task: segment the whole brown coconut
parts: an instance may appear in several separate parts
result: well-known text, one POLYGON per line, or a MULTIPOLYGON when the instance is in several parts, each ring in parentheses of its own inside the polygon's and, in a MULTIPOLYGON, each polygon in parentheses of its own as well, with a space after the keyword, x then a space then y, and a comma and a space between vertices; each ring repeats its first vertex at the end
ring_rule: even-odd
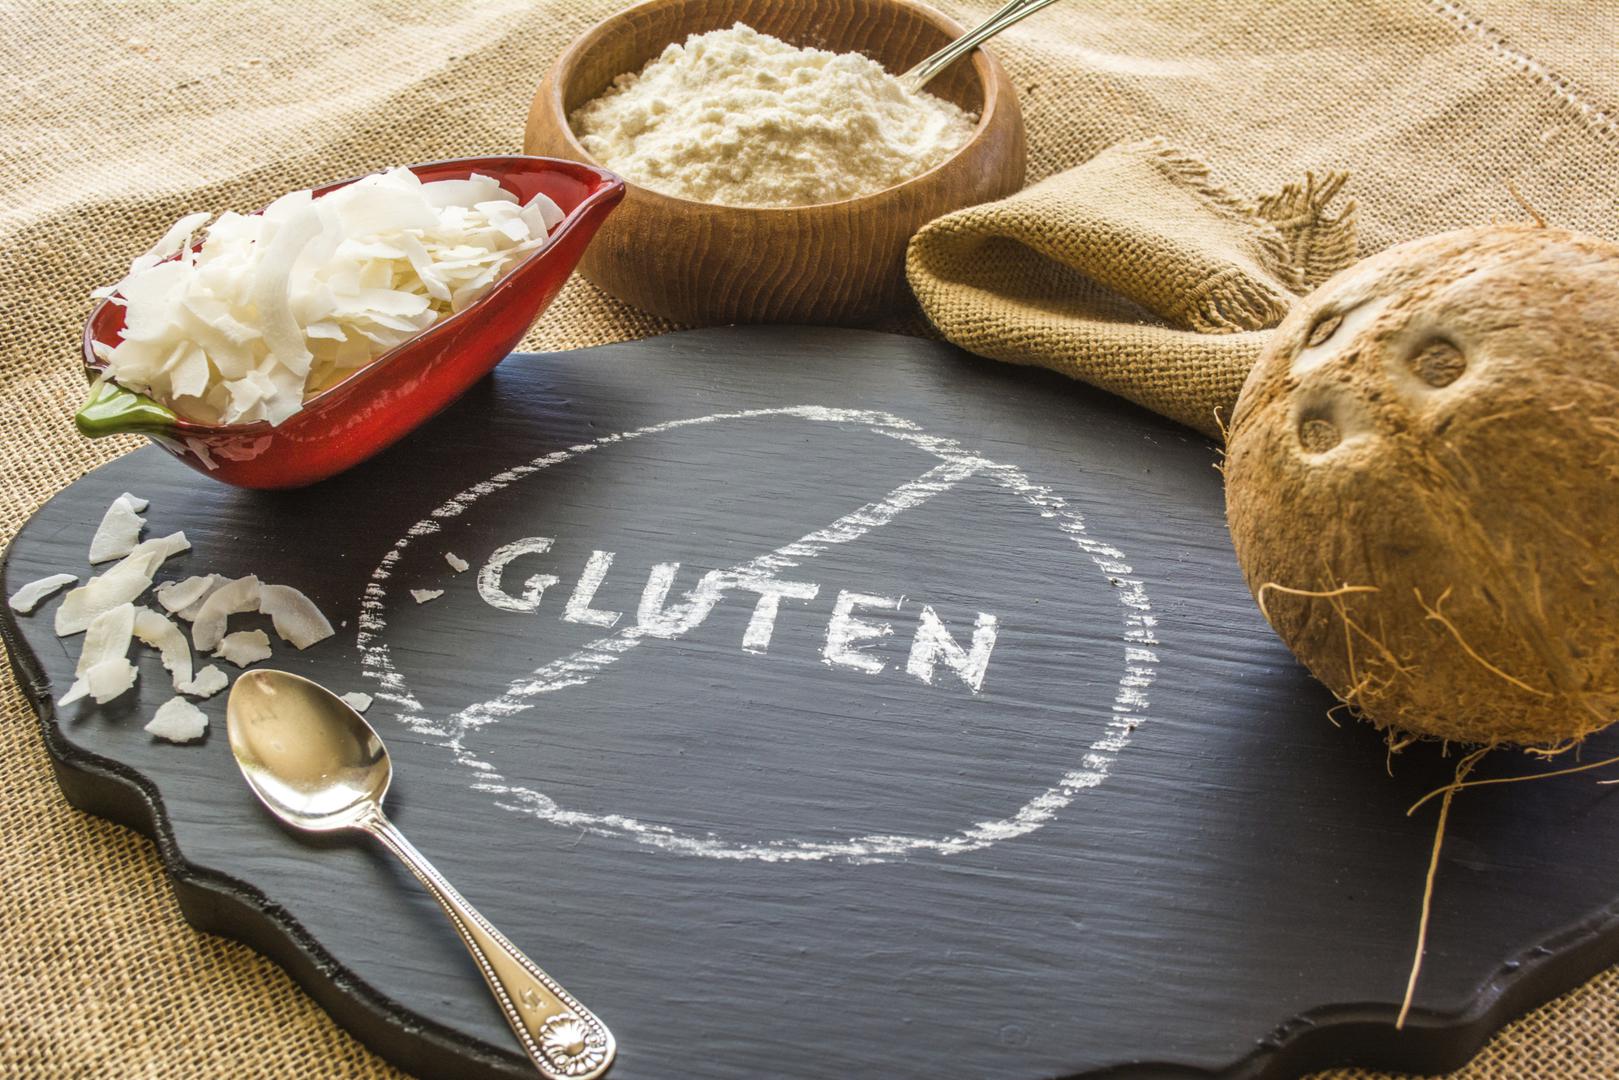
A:
POLYGON ((1338 697, 1381 728, 1462 742, 1550 747, 1581 738, 1619 717, 1619 245, 1546 227, 1494 226, 1447 233, 1394 247, 1333 277, 1290 312, 1245 383, 1230 426, 1226 469, 1229 528, 1248 584, 1287 645, 1338 697))

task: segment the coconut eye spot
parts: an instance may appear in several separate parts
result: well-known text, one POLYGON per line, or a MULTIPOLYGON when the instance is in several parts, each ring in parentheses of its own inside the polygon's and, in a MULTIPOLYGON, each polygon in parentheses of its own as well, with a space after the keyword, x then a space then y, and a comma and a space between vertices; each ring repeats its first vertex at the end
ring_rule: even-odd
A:
POLYGON ((1373 434, 1373 426, 1363 404, 1334 381, 1324 381, 1319 378, 1297 389, 1292 396, 1290 432, 1305 456, 1315 457, 1335 452, 1339 447, 1364 439, 1373 434))
POLYGON ((1323 344, 1336 332, 1343 320, 1342 314, 1330 314, 1319 318, 1312 326, 1306 340, 1307 346, 1314 347, 1323 344))
POLYGON ((1453 384, 1466 370, 1467 360, 1458 347, 1449 341, 1437 338, 1426 341, 1408 360, 1411 370, 1429 387, 1440 388, 1453 384))
POLYGON ((1302 420, 1298 429, 1298 437, 1300 444, 1306 452, 1314 454, 1324 453, 1338 445, 1342 438, 1339 428, 1329 420, 1320 416, 1309 416, 1302 420))
POLYGON ((1351 343, 1366 329, 1372 325, 1389 304, 1389 297, 1380 297, 1367 300, 1347 310, 1321 316, 1312 326, 1305 344, 1291 364, 1291 374, 1298 376, 1324 365, 1338 357, 1352 355, 1353 350, 1340 347, 1339 343, 1351 343))

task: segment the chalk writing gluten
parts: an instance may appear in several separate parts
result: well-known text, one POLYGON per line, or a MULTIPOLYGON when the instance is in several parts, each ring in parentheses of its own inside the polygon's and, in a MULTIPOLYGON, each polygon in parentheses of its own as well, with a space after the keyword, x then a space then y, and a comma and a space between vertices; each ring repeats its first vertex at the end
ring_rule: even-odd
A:
MULTIPOLYGON (((648 570, 633 624, 638 635, 670 639, 683 636, 700 626, 728 593, 751 593, 754 607, 739 647, 756 656, 768 652, 783 598, 806 603, 821 594, 821 585, 732 570, 710 570, 702 575, 683 601, 671 603, 669 596, 680 570, 680 563, 657 563, 648 570)), ((932 684, 940 662, 974 693, 981 691, 998 634, 998 620, 993 614, 978 612, 970 643, 964 647, 931 606, 920 605, 904 670, 923 683, 932 684)), ((822 659, 828 666, 878 675, 889 663, 872 648, 894 633, 893 621, 861 613, 901 612, 904 599, 840 590, 826 628, 822 659)), ((539 611, 547 591, 564 581, 555 573, 533 573, 523 579, 518 593, 510 592, 504 579, 508 568, 520 559, 548 554, 556 541, 549 537, 525 537, 497 548, 480 569, 476 584, 481 598, 497 610, 527 613, 539 611)), ((626 613, 594 606, 596 597, 614 563, 615 552, 594 549, 578 575, 560 614, 562 621, 604 628, 616 626, 626 613)))

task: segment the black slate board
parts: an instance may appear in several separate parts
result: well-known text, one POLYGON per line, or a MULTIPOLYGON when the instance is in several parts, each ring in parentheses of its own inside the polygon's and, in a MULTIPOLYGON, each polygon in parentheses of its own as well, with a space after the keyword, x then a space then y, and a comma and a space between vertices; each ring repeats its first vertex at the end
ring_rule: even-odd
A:
MULTIPOLYGON (((1213 447, 1164 421, 1064 379, 983 362, 939 344, 848 330, 763 328, 702 331, 560 355, 515 355, 445 415, 371 464, 309 491, 241 492, 204 482, 151 447, 92 472, 48 503, 7 552, 4 589, 83 563, 86 542, 105 505, 123 489, 151 498, 151 534, 184 528, 195 546, 161 575, 252 572, 306 589, 343 628, 334 640, 271 661, 335 688, 386 692, 369 713, 394 752, 394 820, 488 916, 613 1026, 622 1050, 613 1077, 970 1077, 1282 1075, 1342 1061, 1426 1071, 1458 1066, 1499 1023, 1615 961, 1619 807, 1611 790, 1581 781, 1500 788, 1456 802, 1415 1017, 1402 1034, 1391 1027, 1409 959, 1433 818, 1403 811, 1451 772, 1432 747, 1401 754, 1390 777, 1376 733, 1326 722, 1329 699, 1271 636, 1244 588, 1228 546, 1213 447), (733 589, 688 633, 624 644, 651 566, 679 562, 672 599, 710 570, 746 565, 775 550, 777 578, 819 585, 814 599, 783 599, 766 651, 742 648, 756 595, 733 589), (997 620, 980 690, 936 656, 930 684, 906 668, 926 606, 966 653, 981 611, 997 620), (555 539, 550 551, 511 562, 504 585, 554 573, 536 612, 502 611, 479 598, 478 569, 498 546, 532 535, 555 539), (893 631, 866 644, 877 674, 826 643, 842 592, 903 601, 896 610, 854 609, 893 631), (523 710, 471 728, 450 717, 569 655, 577 681, 522 700, 523 710), (612 629, 563 620, 566 599, 592 549, 615 554, 594 606, 625 614, 612 629), (419 607, 408 588, 448 590, 419 607), (451 574, 446 549, 475 565, 451 574)), ((200 747, 154 743, 139 727, 168 692, 155 656, 142 657, 139 691, 109 705, 53 710, 78 650, 49 632, 56 600, 0 626, 70 800, 155 835, 188 919, 268 952, 367 1044, 421 1076, 531 1076, 459 944, 406 872, 362 839, 314 843, 281 830, 254 802, 227 755, 221 695, 206 703, 215 729, 200 747)))

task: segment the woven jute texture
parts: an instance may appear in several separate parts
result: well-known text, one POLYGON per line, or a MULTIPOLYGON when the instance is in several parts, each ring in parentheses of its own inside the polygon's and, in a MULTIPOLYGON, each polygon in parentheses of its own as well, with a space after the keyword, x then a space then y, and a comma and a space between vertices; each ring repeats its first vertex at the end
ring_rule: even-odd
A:
MULTIPOLYGON (((528 100, 542 72, 567 41, 615 6, 593 0, 375 3, 338 0, 148 4, 10 3, 0 47, 0 383, 12 422, 0 446, 0 539, 8 539, 36 506, 83 472, 134 444, 79 440, 68 419, 83 389, 74 354, 89 289, 106 281, 185 210, 258 207, 282 191, 402 162, 518 149, 528 100)), ((1362 254, 1419 234, 1522 214, 1504 186, 1509 179, 1553 222, 1611 237, 1619 230, 1612 194, 1619 171, 1619 68, 1612 61, 1619 20, 1612 5, 1484 0, 1354 0, 1350 2, 1069 0, 1012 29, 994 47, 1022 91, 1035 182, 1084 164, 1108 148, 1159 137, 1185 157, 1212 163, 1226 187, 1256 200, 1306 176, 1347 172, 1362 254)), ((339 1030, 278 969, 241 946, 191 930, 182 920, 149 844, 127 831, 69 809, 54 785, 29 706, 7 677, 0 705, 0 1075, 28 1077, 379 1077, 399 1075, 339 1030)), ((1611 972, 1503 1031, 1462 1075, 1474 1078, 1619 1076, 1619 977, 1611 972)), ((574 281, 530 335, 531 348, 568 348, 652 334, 669 328, 574 281)), ((948 0, 942 5, 967 22, 996 5, 948 0)), ((891 325, 921 328, 920 319, 900 312, 891 325)))
POLYGON ((1217 184, 1206 165, 1158 139, 1109 147, 1090 160, 1001 200, 951 213, 923 227, 908 244, 907 276, 927 318, 949 340, 980 354, 1007 361, 1049 367, 1111 391, 1212 435, 1219 435, 1262 344, 1295 300, 1355 260, 1354 203, 1328 210, 1347 178, 1343 172, 1309 178, 1252 202, 1217 184))

